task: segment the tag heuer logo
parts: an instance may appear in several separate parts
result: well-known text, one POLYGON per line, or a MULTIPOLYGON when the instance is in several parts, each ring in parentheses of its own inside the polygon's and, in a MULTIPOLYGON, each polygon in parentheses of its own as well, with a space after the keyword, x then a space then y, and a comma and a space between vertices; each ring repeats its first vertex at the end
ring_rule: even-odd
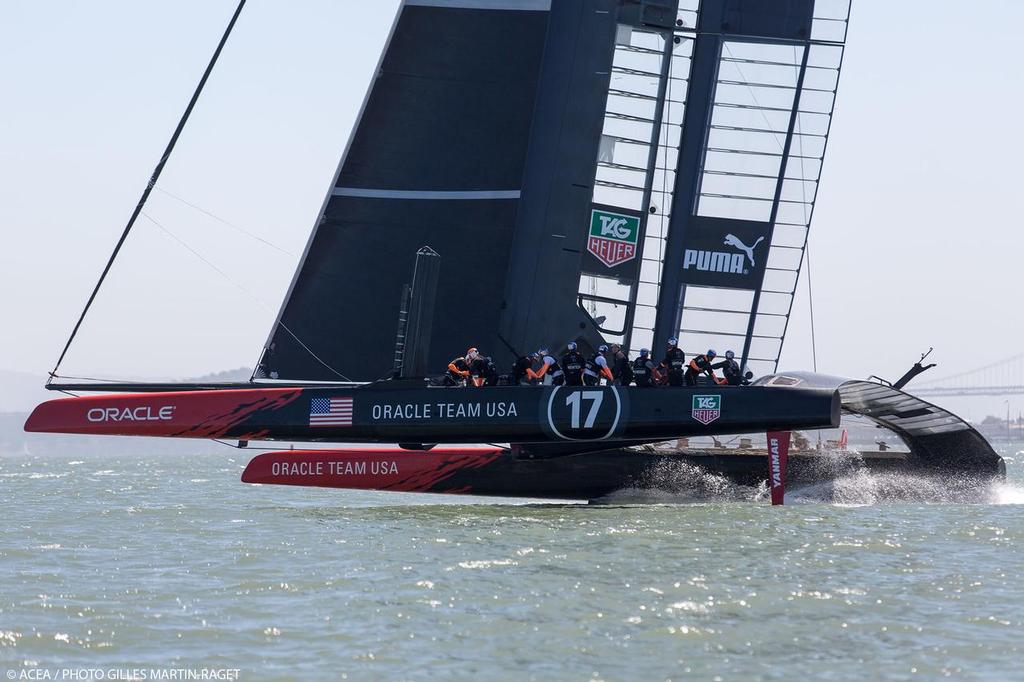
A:
POLYGON ((719 418, 721 413, 721 395, 694 395, 692 401, 692 417, 699 422, 705 425, 709 424, 719 418))
POLYGON ((640 221, 638 217, 615 213, 599 209, 592 209, 587 251, 609 267, 615 267, 636 257, 640 221))

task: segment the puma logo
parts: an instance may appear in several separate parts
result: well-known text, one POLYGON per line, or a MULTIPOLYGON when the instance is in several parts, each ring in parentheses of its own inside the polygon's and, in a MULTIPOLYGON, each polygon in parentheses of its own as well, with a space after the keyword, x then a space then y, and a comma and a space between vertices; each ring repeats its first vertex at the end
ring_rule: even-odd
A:
POLYGON ((734 247, 739 250, 745 253, 750 262, 750 267, 756 267, 753 253, 756 248, 764 238, 763 236, 759 237, 750 247, 746 246, 739 238, 732 234, 726 234, 724 241, 725 245, 734 247))

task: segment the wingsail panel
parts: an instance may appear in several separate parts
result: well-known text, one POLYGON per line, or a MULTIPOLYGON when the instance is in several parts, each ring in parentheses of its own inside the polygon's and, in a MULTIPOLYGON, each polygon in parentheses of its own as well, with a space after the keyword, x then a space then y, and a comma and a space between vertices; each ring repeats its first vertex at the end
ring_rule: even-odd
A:
POLYGON ((443 366, 448 354, 472 345, 493 347, 521 184, 548 15, 545 3, 523 0, 503 2, 406 2, 402 6, 340 172, 262 359, 261 372, 265 376, 300 380, 376 380, 389 370, 403 284, 410 281, 416 250, 428 244, 443 257, 431 346, 436 364, 443 366))
POLYGON ((467 346, 481 347, 505 368, 515 354, 576 340, 585 348, 617 341, 633 352, 678 336, 687 355, 730 346, 758 375, 776 370, 802 262, 841 64, 849 0, 761 5, 731 0, 667 1, 583 0, 476 2, 420 0, 405 2, 323 215, 262 358, 261 376, 308 380, 376 380, 390 372, 403 285, 409 282, 416 250, 427 244, 443 257, 428 364, 439 367, 467 346))

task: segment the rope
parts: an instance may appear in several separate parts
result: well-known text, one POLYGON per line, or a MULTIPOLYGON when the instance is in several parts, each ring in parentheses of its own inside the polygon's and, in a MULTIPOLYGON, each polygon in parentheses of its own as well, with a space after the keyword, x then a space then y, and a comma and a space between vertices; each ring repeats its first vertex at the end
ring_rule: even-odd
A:
POLYGON ((818 372, 816 348, 815 319, 814 312, 812 283, 809 244, 805 245, 805 261, 807 273, 807 279, 808 297, 810 320, 810 331, 812 351, 812 364, 814 372, 818 372))
MULTIPOLYGON (((188 251, 269 312, 276 312, 273 308, 259 297, 231 277, 224 271, 185 242, 163 225, 143 211, 141 215, 148 220, 182 247, 188 251)), ((291 330, 283 322, 279 322, 280 326, 313 358, 327 369, 344 381, 351 381, 350 379, 335 369, 314 352, 291 330)))
POLYGON ((51 377, 55 376, 74 340, 104 281, 158 180, 195 105, 242 10, 247 0, 239 0, 237 7, 181 118, 155 168, 143 192, 88 299, 53 369, 50 373, 51 377))
MULTIPOLYGON (((803 258, 806 262, 811 344, 812 348, 812 365, 814 372, 818 371, 816 347, 816 338, 810 256, 809 243, 809 236, 810 222, 808 214, 808 204, 806 196, 806 180, 804 151, 802 145, 803 140, 799 105, 799 93, 795 93, 794 107, 797 107, 796 116, 796 131, 798 142, 800 171, 801 203, 804 220, 805 236, 803 258)), ((794 45, 794 62, 797 62, 797 47, 794 45)), ((809 50, 810 45, 803 48, 809 50)), ((784 166, 781 173, 785 173, 784 166)))
MULTIPOLYGON (((784 143, 780 141, 778 135, 783 131, 776 131, 765 113, 764 109, 757 98, 754 90, 737 62, 729 62, 738 73, 758 111, 764 120, 773 138, 781 150, 784 150, 784 143)), ((728 42, 723 42, 723 46, 731 59, 736 59, 730 50, 728 42)), ((794 107, 800 106, 796 100, 800 93, 794 93, 794 107)), ((780 173, 784 171, 784 163, 787 159, 783 159, 780 166, 780 173)), ((794 56, 795 66, 799 72, 799 60, 794 56)), ((794 53, 796 49, 794 45, 794 53)))
POLYGON ((232 223, 222 218, 203 208, 188 201, 183 198, 160 187, 153 187, 158 191, 167 196, 229 227, 284 254, 294 258, 295 254, 273 243, 242 227, 232 223))

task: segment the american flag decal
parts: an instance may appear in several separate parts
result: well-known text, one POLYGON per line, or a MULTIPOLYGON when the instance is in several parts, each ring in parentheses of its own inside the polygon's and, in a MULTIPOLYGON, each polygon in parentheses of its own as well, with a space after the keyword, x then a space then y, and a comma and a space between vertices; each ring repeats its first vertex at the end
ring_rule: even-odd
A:
POLYGON ((352 397, 338 398, 311 398, 309 424, 312 427, 323 426, 352 426, 353 402, 352 397))

